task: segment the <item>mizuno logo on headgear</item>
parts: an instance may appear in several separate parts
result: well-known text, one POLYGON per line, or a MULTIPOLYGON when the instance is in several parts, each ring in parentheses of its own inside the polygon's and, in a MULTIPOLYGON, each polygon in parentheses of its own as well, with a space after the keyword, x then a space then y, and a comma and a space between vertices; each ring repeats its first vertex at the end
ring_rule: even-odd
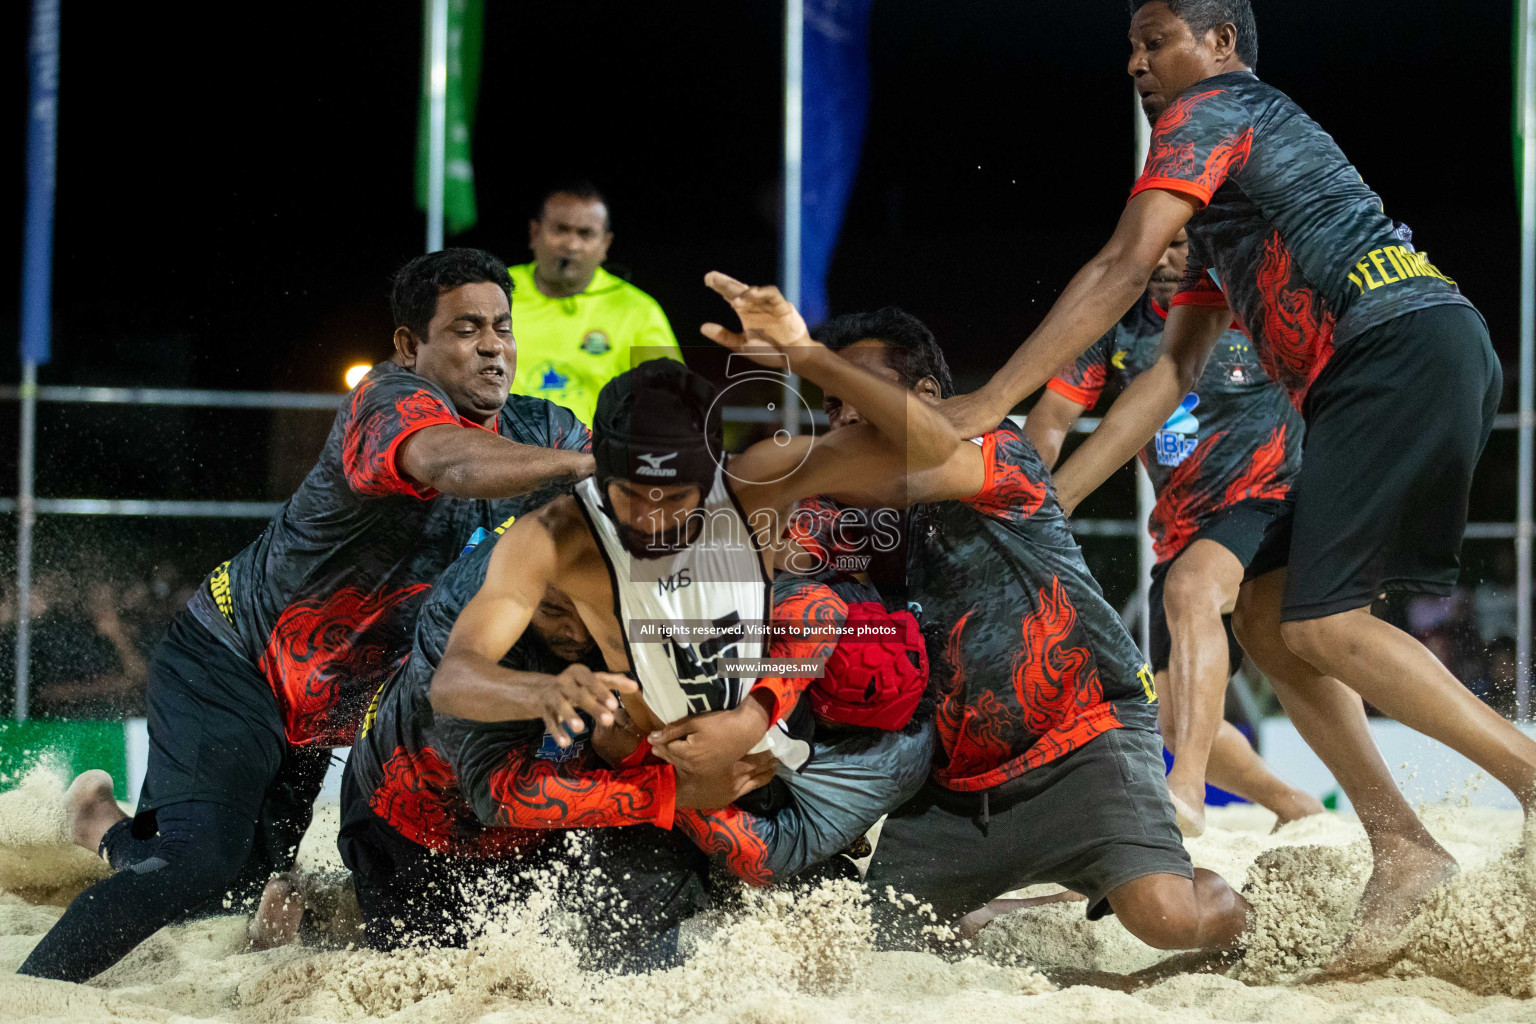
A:
POLYGON ((636 468, 637 476, 664 477, 675 477, 677 473, 676 467, 662 467, 662 463, 677 457, 678 452, 673 452, 663 455, 655 455, 640 453, 637 457, 646 464, 636 468))

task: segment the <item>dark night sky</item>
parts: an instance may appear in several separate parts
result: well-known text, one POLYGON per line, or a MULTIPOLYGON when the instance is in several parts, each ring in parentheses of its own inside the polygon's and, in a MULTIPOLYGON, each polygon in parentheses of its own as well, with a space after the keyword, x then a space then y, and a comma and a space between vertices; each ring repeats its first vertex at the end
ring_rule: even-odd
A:
MULTIPOLYGON (((119 4, 64 2, 55 293, 56 355, 44 381, 336 391, 345 365, 386 354, 390 327, 384 295, 391 270, 420 249, 424 225, 411 200, 420 46, 419 3, 119 4)), ((1000 363, 1109 232, 1132 179, 1131 90, 1125 71, 1127 17, 1119 0, 875 0, 873 103, 863 165, 830 283, 833 310, 899 303, 932 323, 962 378, 981 376, 1000 363)), ((526 213, 544 182, 572 172, 594 177, 609 193, 618 233, 611 259, 661 301, 684 339, 718 310, 699 280, 713 266, 755 282, 774 276, 779 136, 780 11, 774 0, 550 3, 488 0, 484 78, 474 145, 482 223, 455 241, 489 248, 511 262, 526 258, 526 213)), ((1335 136, 1388 208, 1487 314, 1499 352, 1514 360, 1518 255, 1510 137, 1510 3, 1453 0, 1258 0, 1262 76, 1290 94, 1335 136)), ((21 171, 25 107, 26 4, 9 3, 0 18, 12 50, 12 169, 21 171)), ((207 433, 199 463, 256 457, 262 449, 190 417, 178 429, 207 433)), ((1513 457, 1480 491, 1487 516, 1503 514, 1513 457)), ((20 238, 23 190, 15 186, 0 218, 0 237, 20 238)), ((0 288, 0 339, 15 336, 16 284, 0 288)), ((126 495, 170 496, 151 470, 140 485, 117 482, 126 495)), ((14 240, 0 274, 19 281, 14 240)), ((196 466, 183 472, 182 488, 203 493, 196 466)), ((261 482, 225 489, 230 497, 259 496, 261 482)), ((102 439, 94 459, 117 463, 116 446, 102 439)), ((86 493, 60 477, 52 493, 86 493)))

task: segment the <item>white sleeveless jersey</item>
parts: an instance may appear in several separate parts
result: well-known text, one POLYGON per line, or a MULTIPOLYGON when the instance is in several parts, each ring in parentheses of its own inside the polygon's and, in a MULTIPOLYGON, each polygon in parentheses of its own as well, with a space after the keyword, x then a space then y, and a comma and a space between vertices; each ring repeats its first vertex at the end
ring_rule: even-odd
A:
MULTIPOLYGON (((609 570, 615 596, 615 609, 632 669, 648 707, 667 724, 693 714, 734 708, 745 698, 756 679, 721 676, 722 659, 764 658, 768 650, 760 632, 748 631, 715 641, 696 642, 660 637, 653 643, 629 634, 633 621, 711 623, 723 629, 737 623, 766 624, 772 616, 771 580, 764 567, 760 550, 722 473, 717 469, 712 487, 698 515, 704 517, 696 541, 683 550, 651 559, 634 556, 624 547, 593 477, 579 482, 574 492, 609 570)), ((809 753, 808 745, 792 739, 776 724, 752 752, 770 749, 790 767, 798 768, 809 753)))

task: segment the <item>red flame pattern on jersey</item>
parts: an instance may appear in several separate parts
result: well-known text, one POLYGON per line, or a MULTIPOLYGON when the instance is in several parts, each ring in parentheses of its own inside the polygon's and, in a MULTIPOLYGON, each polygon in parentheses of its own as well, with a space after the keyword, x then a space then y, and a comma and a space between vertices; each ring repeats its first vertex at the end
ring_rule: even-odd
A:
POLYGON ((1030 443, 1020 435, 1011 431, 993 431, 984 437, 982 446, 984 463, 987 468, 987 481, 980 493, 963 500, 965 504, 987 515, 1022 523, 1039 511, 1049 492, 1048 481, 1031 479, 1023 467, 1030 461, 1023 458, 1019 450, 1030 443))
POLYGON ((1209 495, 1202 492, 1197 485, 1202 473, 1204 462, 1220 439, 1226 436, 1224 432, 1207 437, 1174 469, 1159 493, 1150 518, 1150 531, 1153 535, 1155 559, 1159 562, 1172 558, 1186 546, 1199 527, 1201 515, 1208 512, 1209 495))
POLYGON ((432 747, 424 747, 414 755, 403 745, 383 764, 382 780, 369 798, 369 808, 405 838, 441 853, 464 856, 485 857, 510 856, 540 841, 540 834, 524 829, 485 828, 471 818, 462 822, 454 809, 464 807, 459 784, 448 762, 432 747))
POLYGON ((532 746, 520 746, 508 752, 505 763, 490 775, 485 785, 496 804, 496 825, 526 828, 570 828, 618 826, 643 823, 655 824, 665 818, 669 828, 673 810, 660 799, 662 786, 651 784, 658 770, 655 766, 621 770, 585 770, 569 762, 558 763, 538 758, 532 746))
POLYGON ((1280 424, 1271 433, 1267 441, 1257 449, 1244 473, 1229 485, 1222 499, 1222 508, 1250 499, 1283 499, 1289 491, 1289 483, 1277 481, 1276 476, 1284 466, 1287 458, 1286 424, 1280 424))
POLYGON ((351 400, 352 416, 347 425, 342 452, 343 471, 351 489, 360 496, 377 497, 401 494, 428 497, 432 492, 418 487, 402 477, 394 463, 395 450, 409 433, 423 426, 442 424, 460 425, 460 420, 442 400, 425 389, 420 389, 396 402, 392 417, 386 414, 358 417, 358 406, 372 382, 366 380, 355 389, 351 400))
POLYGON ((425 583, 382 592, 364 593, 352 587, 298 601, 284 609, 270 635, 258 667, 275 692, 289 743, 296 745, 347 746, 351 743, 369 698, 406 656, 398 653, 401 606, 431 588, 425 583))
POLYGON ((758 831, 758 819, 733 805, 716 811, 678 810, 674 824, 707 855, 721 858, 734 875, 755 886, 766 886, 774 880, 767 866, 768 847, 758 831))
POLYGON ((1071 643, 1077 621, 1077 614, 1059 578, 1053 577, 1050 588, 1038 591, 1035 609, 1021 621, 1021 644, 1014 656, 1012 683, 1021 709, 1023 726, 1035 735, 1044 735, 1104 699, 1091 652, 1086 647, 1071 643))
POLYGON ((1169 106, 1158 120, 1141 182, 1155 184, 1155 178, 1190 183, 1207 199, 1232 175, 1241 171, 1251 155, 1253 132, 1251 127, 1221 139, 1202 159, 1193 140, 1179 142, 1175 136, 1191 121, 1197 105, 1223 92, 1214 90, 1181 98, 1169 106))
POLYGON ((1287 390, 1295 406, 1300 409, 1308 388, 1332 356, 1334 316, 1325 310, 1315 291, 1300 273, 1288 249, 1276 231, 1266 243, 1256 274, 1256 283, 1263 310, 1261 338, 1256 338, 1261 360, 1267 372, 1287 390))
POLYGON ((987 688, 968 693, 963 656, 963 632, 970 613, 963 615, 947 637, 945 659, 953 674, 941 692, 935 718, 939 742, 945 754, 932 772, 935 782, 961 792, 990 788, 1067 754, 1101 733, 1121 725, 1113 705, 1104 702, 1101 685, 1090 653, 1084 646, 1067 643, 1076 623, 1076 612, 1059 580, 1039 593, 1039 607, 1021 622, 1023 645, 1016 656, 1011 700, 1006 701, 987 688))

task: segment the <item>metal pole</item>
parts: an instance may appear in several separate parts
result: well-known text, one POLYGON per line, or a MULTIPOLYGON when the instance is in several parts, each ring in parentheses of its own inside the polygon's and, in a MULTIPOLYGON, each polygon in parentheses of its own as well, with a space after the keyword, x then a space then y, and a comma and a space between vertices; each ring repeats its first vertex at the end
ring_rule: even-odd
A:
POLYGON ((25 359, 22 368, 19 468, 17 559, 17 627, 15 655, 15 692, 14 713, 17 720, 25 720, 29 714, 30 674, 30 597, 32 578, 32 556, 35 521, 35 433, 37 364, 29 359, 25 359))
POLYGON ((55 194, 60 0, 33 0, 29 58, 30 74, 26 201, 22 285, 21 350, 22 367, 18 502, 17 583, 18 608, 14 715, 25 720, 29 710, 30 599, 34 504, 35 413, 37 364, 49 360, 51 339, 51 282, 55 194))
POLYGON ((1516 545, 1517 565, 1517 656, 1516 711, 1518 721, 1530 720, 1532 601, 1531 587, 1533 514, 1533 378, 1536 374, 1536 40, 1533 36, 1531 0, 1522 0, 1520 7, 1519 42, 1519 90, 1521 141, 1521 293, 1518 446, 1518 501, 1516 545))
MULTIPOLYGON (((782 244, 780 258, 780 277, 783 294, 790 302, 799 305, 801 288, 802 166, 803 150, 803 0, 785 0, 783 70, 784 106, 782 244)), ((800 432, 800 414, 799 377, 791 374, 785 378, 780 408, 782 430, 793 436, 800 432)))
MULTIPOLYGON (((1137 483, 1138 563, 1137 584, 1142 616, 1140 622, 1139 639, 1144 656, 1150 657, 1150 624, 1151 620, 1150 599, 1151 573, 1156 560, 1150 530, 1150 518, 1156 499, 1150 477, 1139 459, 1136 464, 1137 483)), ((1145 165, 1150 147, 1150 125, 1142 109, 1139 95, 1133 91, 1133 116, 1135 147, 1135 176, 1139 177, 1145 165)))
POLYGON ((429 74, 429 147, 426 251, 431 252, 442 250, 444 242, 444 193, 446 138, 446 97, 448 41, 448 0, 428 0, 430 13, 429 42, 430 65, 429 74))

